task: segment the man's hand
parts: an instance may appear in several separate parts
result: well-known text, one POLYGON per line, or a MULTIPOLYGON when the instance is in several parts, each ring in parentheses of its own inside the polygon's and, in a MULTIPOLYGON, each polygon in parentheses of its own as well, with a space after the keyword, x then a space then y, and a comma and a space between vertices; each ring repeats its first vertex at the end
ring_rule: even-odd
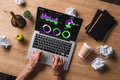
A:
POLYGON ((25 68, 21 73, 16 79, 17 80, 27 80, 27 76, 32 72, 30 71, 33 71, 35 66, 36 66, 40 59, 41 59, 43 52, 39 50, 35 50, 37 51, 33 51, 33 52, 26 67, 25 68))
POLYGON ((35 51, 34 50, 31 56, 27 65, 28 68, 32 70, 34 69, 34 68, 40 60, 42 56, 43 52, 44 51, 38 50, 35 51))
POLYGON ((64 59, 60 57, 54 56, 53 55, 52 63, 53 75, 56 76, 62 76, 64 72, 64 68, 63 70, 64 64, 64 59))

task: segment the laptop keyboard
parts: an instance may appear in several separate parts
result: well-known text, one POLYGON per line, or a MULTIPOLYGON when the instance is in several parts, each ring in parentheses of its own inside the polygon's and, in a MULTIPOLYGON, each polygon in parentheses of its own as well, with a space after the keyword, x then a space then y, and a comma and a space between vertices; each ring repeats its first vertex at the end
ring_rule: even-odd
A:
POLYGON ((52 53, 66 57, 68 57, 72 44, 68 42, 58 39, 43 35, 39 34, 36 34, 33 44, 33 48, 35 48, 47 51, 52 53))

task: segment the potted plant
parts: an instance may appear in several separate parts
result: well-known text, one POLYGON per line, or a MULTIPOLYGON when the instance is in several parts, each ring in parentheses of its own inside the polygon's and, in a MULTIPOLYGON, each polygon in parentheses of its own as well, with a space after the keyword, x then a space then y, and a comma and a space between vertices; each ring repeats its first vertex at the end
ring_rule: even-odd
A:
POLYGON ((28 10, 24 11, 23 17, 24 16, 26 18, 32 18, 32 15, 30 11, 28 10))

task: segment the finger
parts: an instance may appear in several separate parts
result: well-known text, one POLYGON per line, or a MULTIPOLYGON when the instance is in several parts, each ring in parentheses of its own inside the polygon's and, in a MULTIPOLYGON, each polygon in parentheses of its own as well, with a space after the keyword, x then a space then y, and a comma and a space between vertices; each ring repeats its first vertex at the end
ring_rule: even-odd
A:
POLYGON ((62 58, 60 57, 58 57, 58 66, 61 66, 62 64, 62 58))
POLYGON ((62 63, 64 63, 64 59, 62 57, 62 63))
POLYGON ((35 55, 33 56, 38 58, 39 56, 38 50, 35 50, 33 55, 35 55))
POLYGON ((40 50, 36 50, 36 53, 39 54, 42 52, 40 50))
POLYGON ((52 55, 52 66, 55 62, 55 57, 56 56, 52 55))
POLYGON ((55 63, 57 66, 58 62, 58 58, 59 57, 55 56, 55 63))
POLYGON ((61 57, 61 66, 64 65, 64 58, 61 57))
POLYGON ((63 58, 62 61, 63 59, 62 63, 63 62, 62 64, 64 67, 65 61, 63 58))
POLYGON ((35 49, 34 51, 31 53, 35 53, 35 49))
POLYGON ((40 50, 36 50, 36 54, 37 56, 41 56, 43 52, 40 50))
POLYGON ((57 56, 57 63, 60 63, 60 58, 61 57, 57 56))
POLYGON ((62 57, 58 58, 61 60, 59 61, 61 65, 62 63, 62 57))
POLYGON ((32 56, 31 54, 30 58, 34 57, 35 53, 35 49, 32 53, 32 56))
POLYGON ((43 51, 40 50, 38 51, 36 57, 37 55, 37 59, 38 57, 40 62, 42 55, 43 57, 43 51))
POLYGON ((36 51, 36 55, 35 53, 36 58, 39 58, 40 57, 40 53, 37 49, 36 51))
POLYGON ((43 54, 43 51, 40 50, 39 53, 40 58, 43 54))

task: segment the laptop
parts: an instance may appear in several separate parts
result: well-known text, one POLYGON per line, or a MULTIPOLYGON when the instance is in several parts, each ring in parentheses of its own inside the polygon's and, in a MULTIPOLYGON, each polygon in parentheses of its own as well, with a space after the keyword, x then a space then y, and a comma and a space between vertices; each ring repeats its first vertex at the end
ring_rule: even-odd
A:
POLYGON ((44 8, 40 7, 38 7, 37 10, 36 22, 35 26, 35 30, 34 30, 30 46, 27 57, 29 59, 31 55, 34 50, 39 50, 39 49, 44 51, 44 54, 41 60, 41 63, 48 65, 51 65, 52 61, 52 55, 56 55, 61 57, 64 58, 65 62, 64 66, 64 70, 68 70, 70 65, 71 60, 75 46, 75 41, 79 32, 83 19, 79 18, 65 14, 59 12, 44 8))

